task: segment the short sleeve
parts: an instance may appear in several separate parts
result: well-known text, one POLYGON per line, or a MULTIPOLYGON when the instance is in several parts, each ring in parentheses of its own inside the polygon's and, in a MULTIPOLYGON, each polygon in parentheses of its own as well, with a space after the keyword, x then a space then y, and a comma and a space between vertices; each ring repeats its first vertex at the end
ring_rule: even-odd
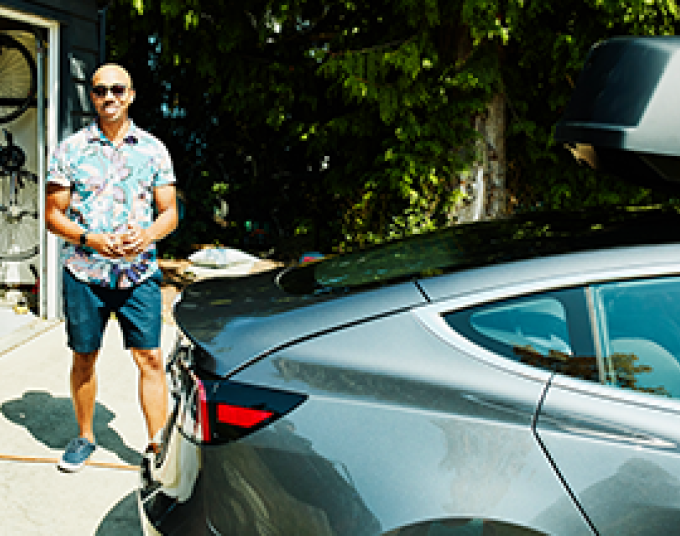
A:
POLYGON ((48 163, 47 176, 47 182, 57 184, 61 186, 69 188, 71 185, 71 180, 69 176, 67 158, 66 143, 60 143, 53 152, 48 163))
POLYGON ((158 167, 154 176, 153 183, 154 188, 170 184, 174 184, 176 181, 172 161, 169 153, 165 146, 159 143, 159 151, 157 163, 158 163, 158 167))

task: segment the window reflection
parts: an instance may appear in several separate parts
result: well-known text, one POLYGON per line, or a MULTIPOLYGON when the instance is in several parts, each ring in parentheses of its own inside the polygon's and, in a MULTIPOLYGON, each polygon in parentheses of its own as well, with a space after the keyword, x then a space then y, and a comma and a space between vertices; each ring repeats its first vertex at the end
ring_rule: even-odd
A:
POLYGON ((671 393, 662 385, 652 387, 643 375, 650 374, 655 370, 650 364, 641 364, 640 357, 631 353, 629 354, 617 353, 609 357, 610 364, 613 370, 608 374, 607 383, 613 384, 620 387, 642 392, 664 396, 671 397, 671 393))
POLYGON ((614 386, 660 396, 680 398, 680 277, 667 277, 646 280, 611 283, 593 287, 593 297, 599 342, 605 366, 605 381, 614 386))
MULTIPOLYGON (((575 354, 570 334, 565 306, 561 300, 552 295, 536 295, 487 304, 483 306, 445 315, 445 319, 452 327, 479 344, 499 354, 534 367, 599 382, 597 363, 595 357, 581 357, 575 354)), ((560 293, 563 300, 567 293, 560 293)))
POLYGON ((558 359, 558 355, 568 355, 572 353, 567 326, 566 313, 562 304, 554 298, 546 297, 536 297, 528 299, 518 300, 507 303, 491 305, 470 315, 470 324, 479 334, 516 348, 531 348, 533 352, 546 356, 554 353, 554 359, 558 359))
MULTIPOLYGON (((564 353, 552 350, 546 356, 529 346, 515 346, 514 351, 519 361, 528 365, 589 381, 600 382, 596 356, 571 356, 564 353)), ((617 353, 609 357, 610 370, 605 377, 605 383, 616 385, 620 387, 642 392, 668 397, 672 396, 663 385, 651 386, 644 375, 653 372, 653 367, 642 363, 637 355, 630 353, 617 353)))
POLYGON ((519 361, 528 365, 540 368, 554 372, 590 381, 600 382, 596 356, 575 356, 554 350, 550 350, 546 356, 529 346, 515 346, 514 351, 519 361))

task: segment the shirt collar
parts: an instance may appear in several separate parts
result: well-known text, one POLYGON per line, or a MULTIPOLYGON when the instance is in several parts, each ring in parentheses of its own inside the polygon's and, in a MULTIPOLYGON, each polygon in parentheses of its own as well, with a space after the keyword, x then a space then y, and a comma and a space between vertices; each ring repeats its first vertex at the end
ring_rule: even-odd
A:
MULTIPOLYGON (((89 143, 99 142, 106 143, 111 143, 101 130, 98 124, 97 120, 93 120, 91 124, 89 125, 87 138, 89 143)), ((123 140, 124 143, 130 145, 138 143, 139 139, 139 134, 138 129, 132 120, 133 119, 129 119, 130 123, 128 132, 126 136, 123 140)))

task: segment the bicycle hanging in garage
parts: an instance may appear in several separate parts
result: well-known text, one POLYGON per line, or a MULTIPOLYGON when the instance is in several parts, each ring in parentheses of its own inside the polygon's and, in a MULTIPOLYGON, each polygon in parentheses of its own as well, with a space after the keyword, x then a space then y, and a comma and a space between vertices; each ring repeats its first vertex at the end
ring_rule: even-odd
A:
POLYGON ((22 115, 35 100, 37 88, 37 70, 35 61, 26 47, 18 40, 7 34, 0 34, 0 124, 8 123, 22 115))
POLYGON ((2 229, 0 233, 0 261, 19 261, 29 259, 39 252, 39 236, 38 177, 34 174, 22 169, 26 160, 25 154, 21 148, 14 144, 11 133, 5 129, 6 145, 0 149, 0 214, 2 229))

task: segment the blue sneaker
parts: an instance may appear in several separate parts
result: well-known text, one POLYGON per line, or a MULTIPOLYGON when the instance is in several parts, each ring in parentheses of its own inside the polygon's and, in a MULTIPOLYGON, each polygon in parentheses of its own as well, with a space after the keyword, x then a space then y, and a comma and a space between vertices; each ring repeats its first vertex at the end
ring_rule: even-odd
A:
POLYGON ((96 445, 87 439, 82 437, 78 437, 70 441, 66 448, 64 453, 57 467, 62 471, 71 472, 79 471, 96 449, 96 445))

